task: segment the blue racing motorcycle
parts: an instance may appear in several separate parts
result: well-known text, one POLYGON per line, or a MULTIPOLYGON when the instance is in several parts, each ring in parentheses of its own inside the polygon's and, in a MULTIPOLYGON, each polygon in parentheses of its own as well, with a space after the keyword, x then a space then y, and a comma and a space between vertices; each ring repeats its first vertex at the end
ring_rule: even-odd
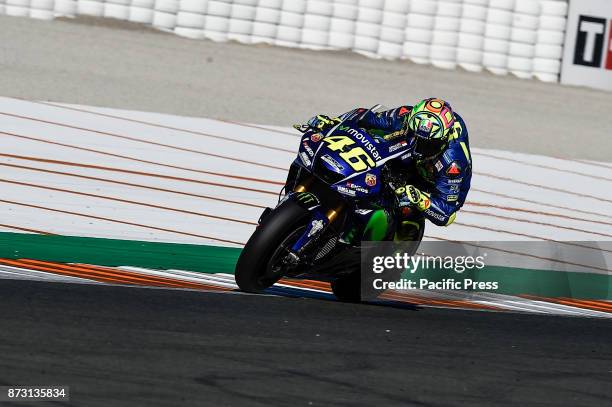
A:
MULTIPOLYGON (((290 169, 287 183, 283 189, 285 194, 274 209, 266 208, 259 219, 258 226, 241 253, 235 269, 235 278, 240 289, 247 292, 260 293, 283 277, 298 278, 313 278, 330 281, 333 292, 339 300, 354 302, 361 301, 360 247, 364 241, 393 241, 397 230, 397 215, 393 213, 394 190, 401 180, 395 180, 390 167, 397 158, 405 162, 412 157, 412 146, 405 140, 386 140, 381 136, 371 134, 357 125, 362 116, 346 119, 325 131, 304 127, 298 154, 290 169)), ((414 210, 414 217, 410 221, 410 214, 403 213, 403 230, 407 224, 412 230, 408 232, 415 252, 423 236, 425 219, 414 210)))

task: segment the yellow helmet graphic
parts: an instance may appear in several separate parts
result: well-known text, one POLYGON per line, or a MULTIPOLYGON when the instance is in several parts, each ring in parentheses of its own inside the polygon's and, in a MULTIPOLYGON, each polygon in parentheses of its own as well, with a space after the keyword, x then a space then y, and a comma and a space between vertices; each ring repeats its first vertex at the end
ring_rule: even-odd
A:
POLYGON ((454 114, 450 105, 443 100, 435 98, 431 98, 423 100, 414 106, 406 121, 408 133, 416 138, 416 142, 415 153, 426 158, 436 155, 446 146, 455 123, 454 114))

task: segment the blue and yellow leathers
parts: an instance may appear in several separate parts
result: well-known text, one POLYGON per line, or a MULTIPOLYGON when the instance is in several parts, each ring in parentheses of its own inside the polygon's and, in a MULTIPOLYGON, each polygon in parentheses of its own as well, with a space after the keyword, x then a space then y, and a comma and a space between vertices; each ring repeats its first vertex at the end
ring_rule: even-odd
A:
MULTIPOLYGON (((470 188, 472 166, 467 127, 464 121, 458 114, 454 113, 455 121, 448 143, 447 147, 434 157, 429 159, 415 160, 411 157, 406 156, 398 159, 398 166, 403 174, 402 167, 408 175, 415 172, 419 175, 416 180, 406 180, 416 187, 416 191, 420 192, 416 198, 417 202, 409 202, 416 205, 423 215, 433 223, 440 226, 448 226, 455 220, 457 212, 464 203, 470 188)), ((367 112, 360 120, 359 125, 367 129, 383 133, 383 138, 389 142, 398 141, 405 137, 405 118, 412 110, 413 106, 400 106, 400 107, 379 113, 367 112)), ((354 118, 363 115, 366 109, 356 109, 342 115, 339 119, 354 118)), ((414 141, 410 135, 408 144, 414 141)), ((402 206, 401 199, 398 206, 402 206)))

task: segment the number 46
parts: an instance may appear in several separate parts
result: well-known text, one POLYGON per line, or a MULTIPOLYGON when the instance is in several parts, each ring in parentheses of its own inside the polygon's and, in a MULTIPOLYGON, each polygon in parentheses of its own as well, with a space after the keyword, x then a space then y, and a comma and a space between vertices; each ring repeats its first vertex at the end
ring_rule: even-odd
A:
MULTIPOLYGON (((361 171, 375 167, 375 163, 372 159, 362 147, 355 147, 347 151, 343 151, 338 155, 349 164, 354 171, 361 171)), ((329 144, 328 148, 333 151, 342 151, 346 146, 353 145, 356 141, 344 136, 333 136, 322 139, 329 144)))

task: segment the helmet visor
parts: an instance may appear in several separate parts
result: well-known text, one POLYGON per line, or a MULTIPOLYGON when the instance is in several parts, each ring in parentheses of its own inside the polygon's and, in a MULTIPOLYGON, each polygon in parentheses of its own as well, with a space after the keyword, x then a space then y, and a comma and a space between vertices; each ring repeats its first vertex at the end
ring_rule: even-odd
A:
POLYGON ((440 139, 425 139, 417 136, 415 139, 415 143, 414 152, 419 155, 425 158, 433 157, 442 151, 445 145, 445 141, 440 139))

